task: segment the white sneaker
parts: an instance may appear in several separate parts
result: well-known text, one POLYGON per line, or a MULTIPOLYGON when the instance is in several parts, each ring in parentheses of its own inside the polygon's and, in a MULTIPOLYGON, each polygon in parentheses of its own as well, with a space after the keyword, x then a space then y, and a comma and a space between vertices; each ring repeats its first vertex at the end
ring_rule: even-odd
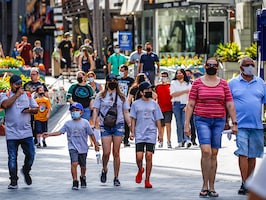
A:
POLYGON ((182 147, 182 142, 178 143, 178 146, 175 147, 175 149, 178 149, 182 147))
POLYGON ((188 140, 187 142, 186 140, 186 148, 190 148, 192 146, 192 142, 188 140))
POLYGON ((171 141, 168 141, 167 143, 167 147, 170 148, 172 148, 171 141))
POLYGON ((159 142, 158 148, 162 148, 163 146, 163 142, 159 142))

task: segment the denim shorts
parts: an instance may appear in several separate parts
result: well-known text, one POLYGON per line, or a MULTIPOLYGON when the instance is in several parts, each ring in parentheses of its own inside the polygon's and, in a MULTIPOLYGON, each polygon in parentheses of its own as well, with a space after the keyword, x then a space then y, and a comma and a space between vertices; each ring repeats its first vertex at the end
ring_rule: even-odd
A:
POLYGON ((238 156, 240 155, 245 156, 246 156, 249 158, 256 158, 256 157, 260 158, 263 156, 264 150, 264 134, 263 129, 253 129, 239 128, 236 137, 236 144, 238 149, 233 153, 238 156))
POLYGON ((202 145, 206 144, 210 144, 212 148, 221 148, 221 144, 222 132, 224 129, 224 127, 226 119, 224 118, 208 118, 195 115, 195 126, 197 131, 199 143, 202 145))
POLYGON ((100 129, 101 133, 101 137, 110 136, 124 136, 125 129, 124 128, 124 123, 121 123, 117 124, 113 127, 110 128, 110 127, 101 126, 100 129))
POLYGON ((71 149, 70 148, 69 153, 71 161, 71 163, 78 162, 81 167, 86 167, 86 165, 87 153, 85 153, 79 154, 77 150, 71 149))
POLYGON ((47 121, 44 122, 36 120, 35 121, 34 125, 35 123, 35 130, 36 134, 42 134, 43 132, 47 132, 48 128, 47 130, 48 125, 47 121))

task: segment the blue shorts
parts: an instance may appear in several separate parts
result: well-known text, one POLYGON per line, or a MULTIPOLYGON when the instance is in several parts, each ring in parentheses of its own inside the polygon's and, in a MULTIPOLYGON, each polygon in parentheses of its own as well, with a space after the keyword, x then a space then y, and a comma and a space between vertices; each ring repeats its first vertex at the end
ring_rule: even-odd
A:
POLYGON ((36 134, 42 134, 43 132, 47 132, 47 129, 48 125, 47 121, 44 122, 36 120, 34 122, 35 126, 35 130, 36 134))
POLYGON ((260 158, 263 156, 264 150, 264 134, 263 129, 253 129, 239 128, 236 137, 236 144, 238 149, 233 153, 238 156, 240 155, 245 156, 249 158, 256 158, 256 157, 260 158))
POLYGON ((89 121, 91 117, 91 110, 88 106, 87 108, 84 108, 84 111, 81 117, 81 118, 86 119, 89 121))
POLYGON ((77 163, 82 167, 86 167, 86 165, 87 153, 83 153, 81 154, 77 152, 79 151, 72 149, 70 149, 69 152, 70 157, 71 161, 71 163, 79 162, 77 163))
POLYGON ((109 127, 102 127, 101 125, 100 129, 101 133, 101 137, 110 136, 124 136, 125 129, 124 128, 124 123, 118 123, 120 124, 115 124, 117 125, 111 128, 109 127))
POLYGON ((224 129, 224 127, 226 119, 224 118, 208 118, 195 115, 195 126, 197 131, 199 143, 202 145, 206 144, 210 144, 212 148, 221 148, 221 144, 222 132, 224 129))

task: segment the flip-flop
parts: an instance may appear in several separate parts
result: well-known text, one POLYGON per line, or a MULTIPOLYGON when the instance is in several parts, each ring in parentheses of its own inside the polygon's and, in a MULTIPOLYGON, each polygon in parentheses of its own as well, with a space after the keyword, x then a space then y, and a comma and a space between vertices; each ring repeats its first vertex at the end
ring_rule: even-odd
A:
POLYGON ((207 198, 209 193, 209 190, 207 189, 202 189, 200 193, 199 192, 199 197, 203 198, 207 198))
POLYGON ((215 191, 209 191, 208 194, 209 197, 218 197, 220 195, 215 191))

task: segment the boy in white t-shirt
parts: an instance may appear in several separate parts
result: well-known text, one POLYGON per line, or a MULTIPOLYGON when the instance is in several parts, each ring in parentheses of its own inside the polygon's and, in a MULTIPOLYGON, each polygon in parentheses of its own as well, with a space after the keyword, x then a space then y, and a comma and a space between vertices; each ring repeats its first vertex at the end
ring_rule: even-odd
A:
POLYGON ((130 137, 131 141, 135 136, 136 150, 136 160, 138 168, 138 172, 135 179, 136 183, 141 183, 142 179, 142 174, 144 173, 143 162, 143 155, 145 151, 146 165, 146 169, 145 188, 152 188, 152 184, 150 182, 150 176, 152 168, 152 155, 153 155, 157 138, 157 129, 159 134, 158 138, 161 142, 163 136, 161 126, 161 120, 163 117, 161 110, 157 102, 152 99, 152 85, 148 82, 144 81, 139 86, 139 90, 141 98, 133 102, 131 108, 130 112, 131 122, 131 132, 130 137))

